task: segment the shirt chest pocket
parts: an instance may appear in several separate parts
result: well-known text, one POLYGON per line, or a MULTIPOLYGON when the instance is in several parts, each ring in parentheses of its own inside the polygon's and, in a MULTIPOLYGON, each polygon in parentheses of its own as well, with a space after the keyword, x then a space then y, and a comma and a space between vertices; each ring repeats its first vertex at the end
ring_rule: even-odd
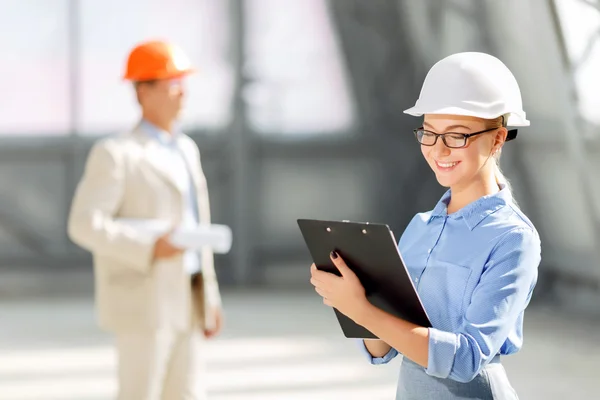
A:
POLYGON ((421 279, 419 290, 421 294, 424 305, 434 327, 446 330, 454 330, 458 324, 464 312, 464 304, 467 286, 472 273, 471 268, 443 261, 436 260, 432 260, 425 269, 421 279))

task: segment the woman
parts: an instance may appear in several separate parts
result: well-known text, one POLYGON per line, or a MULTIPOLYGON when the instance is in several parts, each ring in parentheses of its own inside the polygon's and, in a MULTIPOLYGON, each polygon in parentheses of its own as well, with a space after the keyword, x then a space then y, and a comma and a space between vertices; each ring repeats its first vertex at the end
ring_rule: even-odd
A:
POLYGON ((515 130, 508 131, 506 126, 529 126, 523 110, 520 90, 514 76, 500 60, 484 53, 458 53, 441 60, 429 70, 416 105, 405 112, 414 116, 423 116, 423 126, 414 131, 423 155, 442 186, 450 188, 432 211, 416 214, 399 240, 399 249, 432 323, 432 328, 421 327, 393 316, 371 305, 360 282, 338 254, 332 253, 331 258, 340 271, 341 277, 311 268, 311 282, 327 306, 334 307, 381 339, 360 341, 372 364, 387 363, 399 353, 403 354, 396 399, 408 400, 413 399, 518 399, 500 362, 501 356, 517 353, 523 342, 523 313, 530 300, 536 282, 541 250, 539 237, 533 225, 513 200, 510 186, 500 170, 498 161, 504 143, 517 137, 515 130))

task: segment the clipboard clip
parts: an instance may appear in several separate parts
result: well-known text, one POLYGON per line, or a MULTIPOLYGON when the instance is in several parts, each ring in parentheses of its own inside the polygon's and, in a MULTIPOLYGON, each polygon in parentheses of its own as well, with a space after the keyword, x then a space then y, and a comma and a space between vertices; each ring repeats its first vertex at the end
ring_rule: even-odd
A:
MULTIPOLYGON (((342 222, 346 223, 350 223, 352 221, 348 220, 342 220, 342 222)), ((367 234, 368 233, 366 229, 362 229, 362 233, 365 234, 367 234)), ((330 232, 331 232, 331 230, 328 226, 327 231, 330 232)), ((364 223, 367 225, 369 225, 369 222, 364 223)))

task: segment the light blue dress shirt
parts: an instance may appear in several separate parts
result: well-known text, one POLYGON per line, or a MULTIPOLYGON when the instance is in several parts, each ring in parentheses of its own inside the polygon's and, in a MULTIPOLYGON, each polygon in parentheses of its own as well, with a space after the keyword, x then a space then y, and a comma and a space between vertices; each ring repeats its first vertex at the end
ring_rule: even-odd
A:
MULTIPOLYGON (((198 225, 199 221, 197 193, 189 166, 180 148, 177 143, 177 137, 180 133, 176 131, 172 134, 167 133, 146 120, 142 120, 141 125, 143 132, 156 141, 166 150, 165 156, 172 158, 166 162, 174 171, 174 175, 181 178, 183 182, 185 182, 183 191, 181 225, 189 227, 198 225)), ((183 254, 185 270, 190 274, 198 273, 201 269, 200 259, 198 253, 194 251, 187 251, 183 254)))
MULTIPOLYGON (((537 232, 529 220, 515 204, 508 190, 503 185, 498 193, 486 196, 449 215, 446 210, 452 193, 447 192, 432 211, 417 214, 409 224, 399 241, 399 249, 432 324, 429 333, 428 367, 425 371, 429 376, 449 379, 460 382, 468 382, 475 378, 496 355, 509 355, 519 351, 523 343, 523 313, 530 300, 538 275, 537 271, 541 258, 541 243, 537 232)), ((372 364, 385 364, 398 354, 394 348, 382 358, 373 358, 360 340, 360 347, 372 364)))

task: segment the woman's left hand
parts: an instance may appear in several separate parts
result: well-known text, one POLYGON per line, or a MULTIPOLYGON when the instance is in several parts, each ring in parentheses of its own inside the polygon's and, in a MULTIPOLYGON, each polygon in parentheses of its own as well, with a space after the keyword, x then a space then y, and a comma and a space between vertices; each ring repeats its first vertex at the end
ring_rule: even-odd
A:
POLYGON ((342 276, 340 277, 328 272, 318 270, 314 264, 311 265, 311 283, 315 288, 316 292, 323 297, 324 304, 335 308, 348 317, 356 322, 366 311, 370 304, 366 297, 364 288, 355 273, 348 267, 343 259, 337 253, 333 252, 330 256, 333 263, 338 269, 342 276))

